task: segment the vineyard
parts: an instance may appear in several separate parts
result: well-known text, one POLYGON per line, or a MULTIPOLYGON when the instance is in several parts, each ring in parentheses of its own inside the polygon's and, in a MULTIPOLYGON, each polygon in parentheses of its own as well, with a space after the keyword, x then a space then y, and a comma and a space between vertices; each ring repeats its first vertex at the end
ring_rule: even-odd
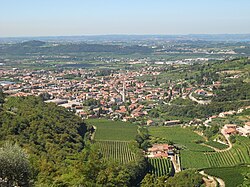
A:
POLYGON ((173 172, 173 167, 171 161, 169 159, 161 158, 150 158, 148 159, 149 165, 149 173, 153 174, 158 177, 160 176, 169 175, 173 172))
POLYGON ((104 158, 108 160, 112 160, 117 161, 124 164, 129 162, 135 160, 135 155, 131 150, 129 144, 129 142, 123 141, 98 141, 95 143, 99 146, 104 158))
POLYGON ((115 121, 104 119, 89 119, 84 121, 89 125, 97 127, 94 138, 96 140, 100 140, 121 141, 133 141, 135 138, 137 134, 137 126, 129 123, 127 122, 115 121))
POLYGON ((228 151, 213 153, 209 153, 205 154, 209 164, 209 167, 217 167, 234 166, 240 164, 249 164, 250 162, 250 153, 249 140, 246 139, 241 137, 237 137, 241 140, 237 142, 239 143, 234 144, 233 148, 228 151))
POLYGON ((228 145, 223 144, 215 141, 207 141, 209 142, 205 142, 205 144, 213 147, 221 150, 228 148, 228 145))

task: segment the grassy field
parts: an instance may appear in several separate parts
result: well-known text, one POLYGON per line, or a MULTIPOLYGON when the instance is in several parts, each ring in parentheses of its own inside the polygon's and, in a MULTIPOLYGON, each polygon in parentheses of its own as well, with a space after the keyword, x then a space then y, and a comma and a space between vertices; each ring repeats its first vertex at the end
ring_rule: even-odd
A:
POLYGON ((187 150, 182 150, 180 156, 181 162, 181 166, 183 169, 192 168, 205 168, 209 167, 209 163, 204 154, 204 152, 198 152, 187 150))
POLYGON ((149 165, 149 173, 153 174, 158 177, 161 176, 169 175, 173 172, 173 168, 172 163, 170 160, 171 159, 159 158, 150 158, 148 159, 149 165))
POLYGON ((228 148, 228 146, 224 144, 218 143, 220 142, 212 141, 207 141, 209 142, 205 142, 205 144, 209 145, 215 148, 222 150, 228 148))
POLYGON ((172 141, 185 149, 193 151, 199 151, 203 152, 204 151, 213 151, 211 148, 201 145, 195 142, 201 141, 205 141, 205 139, 201 136, 195 133, 191 130, 187 128, 175 127, 149 127, 149 134, 155 137, 165 138, 166 139, 172 141))
POLYGON ((97 140, 110 140, 119 141, 130 141, 134 140, 137 133, 137 126, 129 123, 119 121, 115 121, 104 119, 89 119, 84 121, 86 122, 86 123, 94 126, 97 128, 96 131, 94 139, 97 140))
POLYGON ((214 168, 204 169, 206 170, 204 170, 207 174, 218 177, 225 181, 225 185, 228 187, 235 187, 243 183, 244 177, 244 173, 250 173, 250 167, 244 166, 238 166, 234 167, 230 167, 214 168))
POLYGON ((104 158, 110 161, 111 160, 119 162, 125 164, 133 160, 135 160, 135 155, 131 150, 129 144, 129 142, 117 141, 98 141, 95 143, 99 146, 104 158))

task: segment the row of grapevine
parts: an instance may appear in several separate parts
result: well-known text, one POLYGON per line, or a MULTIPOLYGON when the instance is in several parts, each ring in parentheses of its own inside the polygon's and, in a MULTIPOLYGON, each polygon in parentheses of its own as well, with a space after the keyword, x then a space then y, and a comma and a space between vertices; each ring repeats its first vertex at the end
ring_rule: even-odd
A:
POLYGON ((104 158, 109 160, 114 159, 112 160, 117 161, 123 163, 127 163, 133 160, 135 160, 135 154, 130 150, 129 146, 129 142, 123 141, 97 141, 96 144, 99 145, 99 146, 104 158))
POLYGON ((158 177, 160 176, 169 175, 171 172, 172 174, 173 168, 172 164, 170 160, 166 158, 150 158, 148 159, 149 165, 149 171, 152 175, 153 174, 158 177))
POLYGON ((246 158, 249 159, 250 162, 250 140, 245 138, 243 139, 242 137, 241 142, 241 144, 244 148, 245 153, 246 151, 246 158))
POLYGON ((228 151, 213 153, 207 153, 205 154, 208 161, 210 167, 220 167, 233 166, 239 164, 249 163, 250 161, 249 157, 245 148, 241 146, 234 146, 233 148, 228 151))

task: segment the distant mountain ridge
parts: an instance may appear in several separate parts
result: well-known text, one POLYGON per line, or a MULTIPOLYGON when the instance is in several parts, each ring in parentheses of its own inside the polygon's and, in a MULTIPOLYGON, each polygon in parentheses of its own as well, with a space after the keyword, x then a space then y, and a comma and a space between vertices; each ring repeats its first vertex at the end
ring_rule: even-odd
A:
POLYGON ((43 54, 64 53, 70 53, 91 52, 114 52, 120 54, 146 53, 151 53, 152 49, 148 47, 136 45, 128 46, 119 45, 103 44, 88 44, 84 42, 80 43, 67 43, 56 45, 52 45, 51 43, 35 40, 30 40, 32 41, 27 41, 20 43, 8 44, 0 45, 0 54, 10 54, 14 55, 31 54, 36 54, 38 53, 43 54))
POLYGON ((52 36, 30 37, 0 37, 0 43, 13 42, 20 42, 32 40, 49 41, 58 41, 62 42, 69 41, 73 42, 94 41, 131 41, 138 40, 136 41, 147 40, 159 40, 157 39, 164 40, 194 40, 215 41, 239 41, 237 42, 246 41, 250 41, 250 34, 197 34, 175 35, 121 35, 117 34, 119 35, 93 35, 71 36, 52 36))

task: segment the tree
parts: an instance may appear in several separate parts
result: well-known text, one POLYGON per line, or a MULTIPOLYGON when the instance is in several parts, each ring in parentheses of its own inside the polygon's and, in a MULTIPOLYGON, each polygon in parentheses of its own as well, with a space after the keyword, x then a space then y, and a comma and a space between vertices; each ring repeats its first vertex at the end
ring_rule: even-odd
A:
POLYGON ((16 144, 12 145, 12 144, 7 142, 1 149, 0 147, 0 177, 4 182, 0 181, 0 185, 13 186, 29 186, 29 182, 31 173, 30 164, 28 159, 28 155, 16 144))
POLYGON ((1 88, 0 91, 0 107, 3 102, 4 104, 4 97, 5 99, 4 94, 1 88))
POLYGON ((147 174, 144 178, 141 183, 141 187, 154 187, 155 185, 155 176, 150 174, 147 174))

